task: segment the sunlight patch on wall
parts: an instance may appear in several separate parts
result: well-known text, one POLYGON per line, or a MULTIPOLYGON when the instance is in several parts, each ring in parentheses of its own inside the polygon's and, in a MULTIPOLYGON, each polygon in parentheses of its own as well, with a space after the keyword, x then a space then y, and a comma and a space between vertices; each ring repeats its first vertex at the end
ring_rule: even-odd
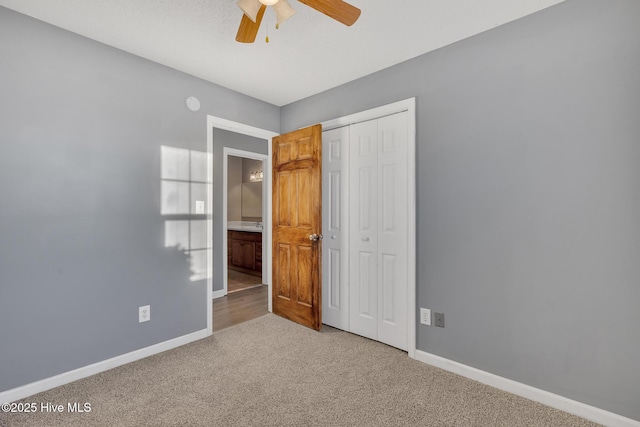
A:
POLYGON ((161 150, 161 214, 172 218, 165 221, 165 247, 174 247, 188 255, 192 274, 189 280, 196 281, 211 278, 212 266, 210 262, 212 246, 212 235, 206 231, 212 229, 212 222, 209 218, 212 214, 212 204, 211 200, 212 188, 211 180, 207 177, 207 164, 212 161, 212 154, 204 152, 162 145, 161 150))

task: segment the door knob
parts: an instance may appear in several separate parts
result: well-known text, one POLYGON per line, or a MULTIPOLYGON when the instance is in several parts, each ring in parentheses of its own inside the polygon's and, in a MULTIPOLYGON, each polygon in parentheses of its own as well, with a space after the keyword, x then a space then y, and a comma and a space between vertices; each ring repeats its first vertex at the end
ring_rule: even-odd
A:
POLYGON ((323 236, 314 233, 314 234, 309 235, 309 238, 310 240, 315 242, 316 241, 322 240, 323 236))
POLYGON ((362 241, 366 242, 370 240, 369 237, 362 237, 362 241))

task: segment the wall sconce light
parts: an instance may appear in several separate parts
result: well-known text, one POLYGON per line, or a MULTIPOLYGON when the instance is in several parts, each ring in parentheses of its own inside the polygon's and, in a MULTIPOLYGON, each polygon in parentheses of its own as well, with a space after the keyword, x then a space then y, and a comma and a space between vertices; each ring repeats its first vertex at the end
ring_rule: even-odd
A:
POLYGON ((252 171, 250 175, 250 181, 253 182, 262 181, 263 179, 263 172, 262 170, 254 172, 252 171))

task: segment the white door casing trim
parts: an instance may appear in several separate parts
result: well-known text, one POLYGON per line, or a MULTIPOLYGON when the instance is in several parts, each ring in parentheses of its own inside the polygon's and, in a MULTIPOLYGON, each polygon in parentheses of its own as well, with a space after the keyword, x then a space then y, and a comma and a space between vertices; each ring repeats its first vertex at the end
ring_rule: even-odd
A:
POLYGON ((415 166, 416 150, 416 102, 414 97, 375 108, 330 120, 321 123, 323 131, 329 130, 365 121, 379 118, 404 111, 408 111, 407 126, 407 153, 408 157, 407 172, 409 177, 407 189, 408 205, 408 225, 407 233, 408 267, 407 312, 408 356, 412 358, 416 358, 416 324, 417 320, 416 297, 416 290, 417 286, 416 279, 416 170, 415 166))
MULTIPOLYGON (((271 189, 272 151, 272 138, 278 135, 278 133, 222 118, 214 116, 207 115, 207 152, 213 154, 213 129, 217 128, 266 140, 268 147, 267 152, 266 167, 264 171, 264 179, 263 188, 271 189)), ((272 303, 271 299, 272 291, 271 247, 272 243, 271 228, 271 217, 272 197, 271 190, 267 191, 266 206, 262 206, 267 210, 268 215, 263 218, 263 242, 265 242, 269 256, 263 262, 268 273, 266 278, 268 287, 268 311, 272 312, 272 303)), ((213 315, 211 302, 214 297, 213 286, 213 274, 208 274, 207 287, 207 329, 210 336, 213 332, 213 315)), ((213 163, 208 164, 208 176, 213 183, 213 163)), ((226 219, 226 197, 224 200, 223 212, 226 219)), ((213 254, 211 253, 208 264, 213 266, 213 254)), ((206 229, 209 235, 213 233, 213 229, 206 229)), ((226 237, 223 237, 225 240, 224 250, 226 255, 226 237)), ((213 201, 212 193, 209 198, 212 205, 213 201)), ((215 297, 222 296, 218 290, 215 297)), ((213 226, 213 221, 210 221, 211 227, 213 226)), ((227 262, 225 258, 223 265, 227 262)), ((226 289, 224 291, 226 295, 226 289)))

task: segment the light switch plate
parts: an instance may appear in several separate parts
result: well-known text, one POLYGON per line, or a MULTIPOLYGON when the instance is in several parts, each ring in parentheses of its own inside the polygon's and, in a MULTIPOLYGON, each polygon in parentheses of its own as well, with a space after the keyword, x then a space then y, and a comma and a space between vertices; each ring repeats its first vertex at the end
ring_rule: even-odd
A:
POLYGON ((205 212, 205 202, 203 201, 197 201, 196 200, 195 205, 196 214, 204 214, 205 212))

